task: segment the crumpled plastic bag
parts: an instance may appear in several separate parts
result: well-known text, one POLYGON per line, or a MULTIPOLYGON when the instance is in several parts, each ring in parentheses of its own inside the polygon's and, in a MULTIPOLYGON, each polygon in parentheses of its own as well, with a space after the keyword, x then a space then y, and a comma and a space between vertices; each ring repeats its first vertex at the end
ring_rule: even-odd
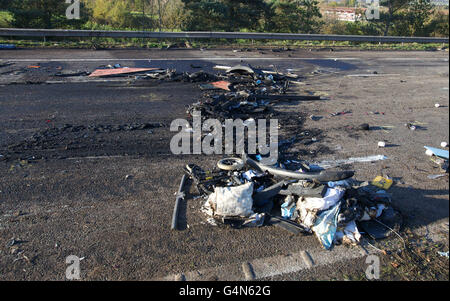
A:
POLYGON ((305 197, 303 206, 307 209, 310 210, 314 210, 319 211, 326 210, 334 206, 344 195, 346 190, 344 188, 338 187, 334 187, 336 188, 328 188, 323 198, 311 197, 305 197))
POLYGON ((340 187, 336 187, 334 188, 328 188, 323 198, 311 197, 304 197, 300 199, 297 203, 297 210, 299 211, 300 219, 302 223, 309 227, 313 226, 317 218, 316 213, 323 210, 326 210, 338 203, 344 195, 346 190, 340 187))
POLYGON ((328 210, 322 212, 318 215, 316 220, 312 229, 319 240, 322 244, 324 248, 328 250, 332 247, 335 236, 337 229, 338 217, 341 203, 339 201, 335 206, 328 210))
POLYGON ((359 243, 362 237, 359 231, 355 222, 356 221, 353 221, 349 223, 341 230, 336 232, 335 237, 335 241, 340 242, 346 243, 347 244, 354 245, 359 243))
POLYGON ((310 211, 304 206, 304 202, 300 201, 298 202, 297 203, 297 209, 299 212, 299 217, 303 224, 311 228, 313 226, 316 219, 317 218, 316 213, 315 211, 310 211))
POLYGON ((254 214, 252 209, 253 205, 253 201, 252 196, 254 183, 248 183, 243 185, 235 187, 216 187, 214 192, 209 197, 205 205, 206 208, 211 208, 215 215, 226 217, 248 217, 254 214))

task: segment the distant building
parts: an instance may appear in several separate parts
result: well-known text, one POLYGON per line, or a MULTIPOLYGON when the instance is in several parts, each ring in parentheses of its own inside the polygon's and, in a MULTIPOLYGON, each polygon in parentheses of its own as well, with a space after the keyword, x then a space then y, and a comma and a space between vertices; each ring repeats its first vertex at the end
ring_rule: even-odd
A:
POLYGON ((322 13, 324 16, 334 18, 341 21, 345 21, 352 22, 359 21, 363 19, 362 12, 363 14, 365 10, 364 8, 360 8, 356 9, 357 8, 343 7, 338 7, 334 8, 328 7, 323 9, 322 13))
POLYGON ((437 6, 448 6, 449 4, 449 0, 431 0, 431 3, 437 6))

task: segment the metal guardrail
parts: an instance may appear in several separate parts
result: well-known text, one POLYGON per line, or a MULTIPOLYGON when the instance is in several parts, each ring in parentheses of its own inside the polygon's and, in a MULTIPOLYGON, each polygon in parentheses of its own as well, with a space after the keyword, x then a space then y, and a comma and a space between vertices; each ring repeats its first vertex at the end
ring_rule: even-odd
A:
POLYGON ((22 29, 0 28, 0 36, 21 37, 96 37, 119 38, 153 38, 157 39, 168 38, 214 39, 246 39, 287 40, 332 41, 374 42, 387 43, 449 43, 449 38, 419 37, 372 36, 352 35, 333 35, 311 34, 264 33, 218 32, 159 32, 137 31, 112 31, 90 30, 71 30, 49 29, 22 29))

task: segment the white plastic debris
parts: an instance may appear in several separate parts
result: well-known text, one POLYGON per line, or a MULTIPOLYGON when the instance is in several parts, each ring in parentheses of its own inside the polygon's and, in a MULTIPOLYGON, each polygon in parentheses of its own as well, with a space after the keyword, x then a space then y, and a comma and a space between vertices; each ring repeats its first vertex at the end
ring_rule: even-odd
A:
POLYGON ((446 176, 446 174, 440 174, 438 175, 430 175, 426 178, 433 180, 435 180, 446 176))
POLYGON ((367 221, 372 220, 376 218, 379 218, 383 213, 383 212, 386 208, 387 207, 383 204, 379 204, 375 207, 365 208, 364 215, 358 220, 361 221, 367 221))
POLYGON ((252 181, 253 178, 258 176, 258 174, 253 170, 248 170, 248 171, 242 174, 242 176, 245 180, 250 181, 252 181))
MULTIPOLYGON (((354 244, 357 243, 359 243, 361 239, 361 235, 356 225, 355 221, 351 221, 353 222, 348 223, 344 229, 344 232, 345 236, 348 240, 350 242, 354 244)), ((344 241, 345 243, 345 238, 344 241)))
POLYGON ((337 160, 331 160, 323 161, 318 163, 310 164, 309 167, 313 170, 322 169, 326 169, 339 166, 341 165, 357 163, 363 163, 379 161, 386 160, 389 158, 383 155, 374 155, 376 156, 361 157, 345 159, 337 160))
POLYGON ((345 193, 345 189, 338 187, 333 188, 329 188, 323 198, 311 197, 304 197, 300 199, 297 203, 297 209, 299 212, 299 217, 303 224, 309 227, 313 226, 317 218, 317 212, 328 209, 338 203, 345 193))
POLYGON ((426 152, 426 155, 431 157, 434 156, 434 152, 433 151, 428 149, 426 152))
POLYGON ((300 215, 300 219, 304 225, 311 228, 313 226, 317 216, 315 211, 311 211, 306 208, 305 202, 303 202, 299 201, 298 203, 297 201, 297 210, 299 211, 300 215))
POLYGON ((208 218, 207 221, 207 223, 213 226, 218 226, 216 222, 213 218, 208 218))
POLYGON ((264 213, 258 214, 254 213, 256 214, 251 215, 243 224, 244 227, 259 227, 263 226, 265 217, 265 215, 264 213))
POLYGON ((326 210, 333 206, 343 197, 345 193, 345 189, 344 189, 340 187, 337 187, 333 188, 328 188, 323 198, 311 197, 305 197, 304 200, 305 205, 304 206, 309 210, 318 210, 316 211, 326 210))
MULTIPOLYGON (((216 187, 214 192, 209 197, 204 207, 208 209, 208 207, 212 210, 215 215, 222 216, 233 216, 248 217, 254 214, 252 209, 253 205, 252 193, 253 195, 253 183, 248 183, 243 185, 235 187, 216 187)), ((212 215, 210 210, 206 210, 209 215, 212 215)))
POLYGON ((336 187, 351 188, 353 184, 354 181, 350 180, 352 179, 348 179, 346 180, 336 181, 332 182, 328 182, 327 185, 328 187, 332 188, 336 187))

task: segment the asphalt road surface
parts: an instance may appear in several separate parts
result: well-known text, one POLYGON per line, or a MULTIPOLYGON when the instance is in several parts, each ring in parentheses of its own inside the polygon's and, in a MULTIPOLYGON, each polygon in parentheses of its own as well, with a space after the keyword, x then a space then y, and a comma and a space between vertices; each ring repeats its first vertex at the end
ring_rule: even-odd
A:
POLYGON ((0 50, 0 280, 65 280, 66 257, 72 254, 81 258, 81 280, 152 280, 182 274, 205 280, 247 278, 241 271, 242 263, 253 262, 256 279, 329 279, 347 273, 359 273, 365 269, 363 256, 351 255, 355 248, 339 247, 325 253, 314 236, 294 236, 276 227, 253 228, 237 230, 210 226, 200 212, 201 200, 189 197, 181 209, 181 231, 170 231, 171 217, 177 189, 186 163, 194 163, 211 169, 220 157, 214 156, 178 156, 171 154, 169 144, 174 134, 168 130, 173 119, 186 118, 186 107, 202 95, 197 83, 149 81, 146 85, 133 85, 126 80, 90 82, 84 77, 56 77, 55 72, 92 71, 99 66, 118 63, 130 67, 160 67, 192 72, 202 69, 211 73, 213 65, 234 65, 249 62, 252 66, 299 74, 303 77, 301 84, 291 85, 291 90, 300 94, 313 93, 324 96, 328 100, 280 104, 280 109, 298 116, 302 129, 317 134, 317 142, 309 145, 298 144, 289 149, 301 159, 316 161, 385 154, 389 160, 348 166, 356 171, 355 179, 368 182, 378 175, 389 175, 396 181, 391 191, 395 204, 406 217, 406 228, 417 229, 441 223, 448 228, 449 208, 448 175, 432 180, 428 176, 442 173, 425 155, 425 145, 439 147, 442 141, 449 141, 449 73, 448 52, 370 52, 348 51, 336 52, 299 50, 278 52, 255 50, 236 52, 228 50, 0 50), (306 269, 289 258, 305 251, 314 259, 313 267, 306 269), (373 130, 366 132, 355 132, 350 128, 368 122, 373 130), (380 149, 376 146, 380 140, 387 141, 388 147, 380 149), (419 128, 412 132, 404 123, 414 123, 419 128), (318 121, 310 120, 309 115, 322 116, 318 121), (32 136, 44 138, 30 143, 32 136), (349 113, 332 117, 335 112, 349 113))

